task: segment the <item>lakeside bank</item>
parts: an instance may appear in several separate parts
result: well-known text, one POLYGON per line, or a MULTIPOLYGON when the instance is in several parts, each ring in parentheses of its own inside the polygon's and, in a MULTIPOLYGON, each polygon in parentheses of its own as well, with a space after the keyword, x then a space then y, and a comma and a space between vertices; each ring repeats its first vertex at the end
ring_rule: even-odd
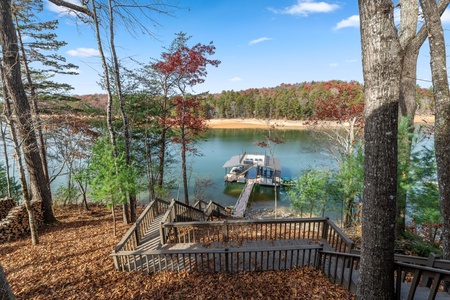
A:
MULTIPOLYGON (((302 120, 293 121, 291 120, 267 120, 251 118, 241 119, 242 118, 230 119, 211 119, 207 121, 208 128, 219 129, 249 129, 256 128, 263 129, 268 127, 274 125, 278 128, 283 129, 291 129, 295 130, 306 129, 310 128, 311 126, 328 127, 326 128, 342 127, 337 122, 333 121, 321 121, 316 124, 312 125, 312 121, 302 120)), ((435 120, 433 116, 415 116, 415 124, 433 124, 435 120)))

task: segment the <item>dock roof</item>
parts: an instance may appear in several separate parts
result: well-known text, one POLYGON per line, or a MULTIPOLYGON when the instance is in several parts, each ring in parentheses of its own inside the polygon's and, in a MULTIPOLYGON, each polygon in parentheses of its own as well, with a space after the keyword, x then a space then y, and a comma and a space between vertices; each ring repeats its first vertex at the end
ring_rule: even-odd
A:
MULTIPOLYGON (((281 171, 281 164, 279 159, 277 158, 273 158, 267 155, 261 155, 259 156, 264 157, 264 164, 262 164, 256 163, 261 166, 278 171, 281 171)), ((229 168, 237 166, 242 166, 249 165, 243 163, 247 155, 235 155, 237 156, 232 156, 223 166, 223 168, 229 168)))

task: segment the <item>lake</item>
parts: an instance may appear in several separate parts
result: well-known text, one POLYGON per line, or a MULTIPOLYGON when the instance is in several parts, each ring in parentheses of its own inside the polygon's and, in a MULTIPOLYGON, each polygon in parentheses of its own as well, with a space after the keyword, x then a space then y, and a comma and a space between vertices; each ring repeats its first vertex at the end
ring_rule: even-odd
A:
MULTIPOLYGON (((201 156, 189 156, 188 163, 192 169, 190 176, 190 200, 194 202, 193 187, 196 176, 201 178, 210 177, 215 184, 205 192, 205 201, 212 200, 226 206, 234 205, 237 200, 244 185, 240 183, 225 183, 224 178, 226 171, 222 166, 232 156, 246 153, 258 153, 270 155, 270 149, 255 146, 253 142, 263 140, 269 131, 262 129, 210 129, 205 137, 195 147, 201 151, 201 156)), ((284 143, 273 146, 274 156, 280 159, 282 170, 281 176, 294 178, 299 176, 301 172, 310 168, 332 169, 336 167, 336 162, 326 152, 325 140, 319 133, 309 130, 285 130, 287 131, 276 131, 282 136, 284 143)), ((273 208, 274 202, 274 191, 273 187, 255 186, 250 202, 251 208, 273 208)), ((286 196, 283 188, 279 189, 278 206, 287 207, 291 204, 286 196)), ((178 179, 180 187, 179 198, 183 202, 181 171, 180 167, 178 179)), ((176 198, 179 190, 174 190, 171 195, 176 198)))

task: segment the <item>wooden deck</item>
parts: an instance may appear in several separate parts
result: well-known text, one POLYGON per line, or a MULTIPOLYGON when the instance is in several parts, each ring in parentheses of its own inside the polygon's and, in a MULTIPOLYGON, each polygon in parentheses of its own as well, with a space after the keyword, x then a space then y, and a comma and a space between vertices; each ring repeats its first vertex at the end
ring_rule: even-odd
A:
MULTIPOLYGON (((148 207, 115 248, 112 254, 116 268, 121 271, 139 271, 151 273, 164 270, 173 271, 227 272, 285 270, 300 266, 313 266, 321 270, 332 282, 342 285, 351 292, 356 292, 359 275, 359 267, 360 255, 353 249, 353 242, 332 222, 325 218, 261 220, 232 220, 203 222, 207 218, 198 214, 203 211, 220 211, 222 208, 198 209, 174 202, 155 201, 148 207), (201 221, 187 222, 182 220, 196 220, 198 217, 201 221)), ((402 255, 395 255, 397 299, 450 299, 449 291, 444 289, 445 282, 450 282, 450 261, 440 260, 431 255, 428 259, 402 255)))

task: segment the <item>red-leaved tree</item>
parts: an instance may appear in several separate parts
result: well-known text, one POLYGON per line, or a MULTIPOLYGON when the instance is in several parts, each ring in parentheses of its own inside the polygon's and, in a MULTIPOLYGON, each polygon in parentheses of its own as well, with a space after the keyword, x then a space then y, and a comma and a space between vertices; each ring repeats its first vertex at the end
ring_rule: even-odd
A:
POLYGON ((200 112, 201 108, 199 99, 191 94, 193 86, 203 83, 207 74, 207 65, 218 67, 220 60, 211 60, 206 57, 215 53, 215 47, 211 41, 208 45, 199 44, 190 47, 186 44, 190 38, 184 33, 178 33, 171 46, 168 50, 161 55, 161 60, 153 65, 154 70, 160 73, 170 80, 166 82, 171 88, 176 91, 177 96, 173 98, 174 104, 174 112, 168 119, 164 121, 178 129, 178 135, 171 140, 181 145, 182 172, 185 203, 189 205, 187 173, 186 156, 187 152, 196 150, 190 146, 197 136, 206 130, 205 118, 200 112))

